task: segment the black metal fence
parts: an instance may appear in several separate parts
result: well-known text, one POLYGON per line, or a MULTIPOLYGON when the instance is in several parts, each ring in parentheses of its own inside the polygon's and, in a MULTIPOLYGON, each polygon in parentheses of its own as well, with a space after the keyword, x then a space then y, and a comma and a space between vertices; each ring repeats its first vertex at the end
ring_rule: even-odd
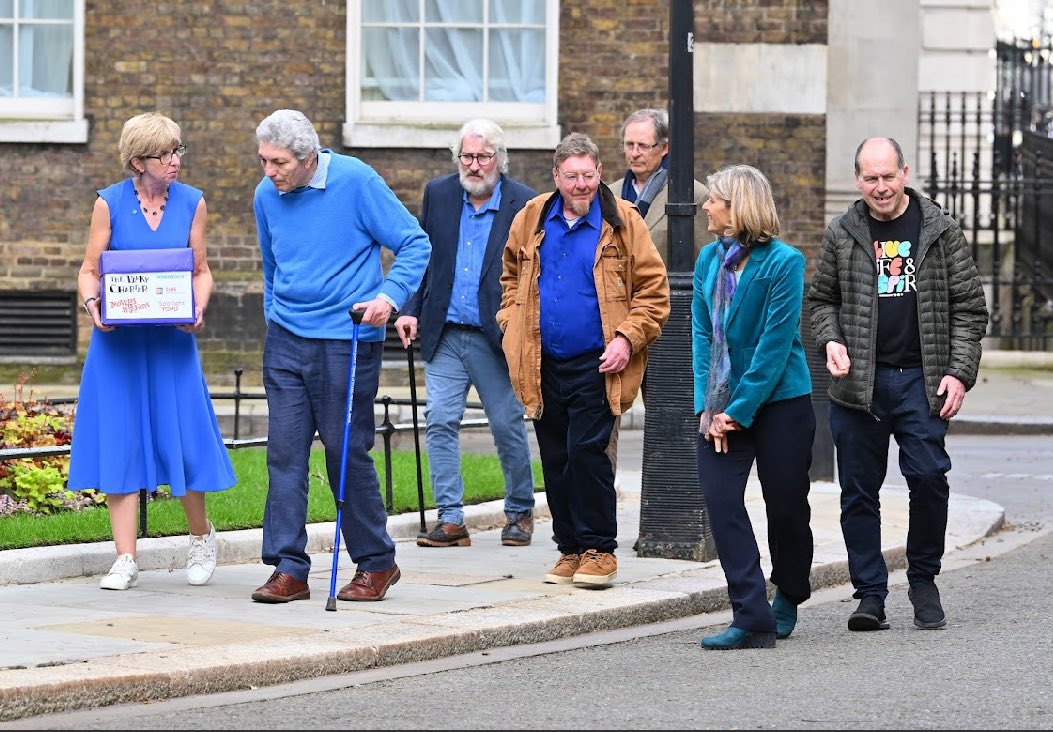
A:
MULTIPOLYGON (((389 514, 394 512, 394 495, 392 461, 394 437, 399 433, 423 429, 424 423, 420 420, 396 423, 392 421, 392 407, 408 406, 412 411, 426 408, 426 399, 401 399, 385 395, 377 397, 374 403, 383 407, 382 416, 374 431, 381 437, 385 472, 385 505, 389 514)), ((262 392, 241 390, 242 369, 235 369, 235 387, 233 392, 209 392, 212 402, 225 400, 234 402, 233 437, 223 440, 228 449, 265 447, 268 441, 266 436, 240 438, 241 407, 243 402, 263 399, 267 396, 262 392)), ((70 451, 70 445, 0 449, 0 461, 23 459, 36 459, 67 455, 70 451)), ((139 527, 140 537, 145 537, 148 531, 146 509, 149 497, 148 492, 144 488, 140 493, 139 527)), ((461 428, 480 428, 489 426, 486 416, 479 418, 467 418, 461 420, 461 428)), ((48 399, 48 403, 58 406, 71 405, 77 401, 75 397, 48 399)), ((483 410, 482 403, 468 402, 466 408, 472 411, 483 410)), ((419 435, 415 435, 414 448, 419 450, 419 435)), ((425 529, 422 516, 421 529, 425 529)))
POLYGON ((1033 125, 1049 116, 1038 111, 1049 106, 1049 55, 1035 57, 1043 60, 1046 81, 1039 83, 1038 69, 1028 67, 1028 74, 1010 62, 1015 58, 1022 63, 1023 57, 999 47, 999 89, 995 94, 942 92, 922 95, 919 107, 919 154, 923 162, 920 180, 923 191, 956 217, 970 242, 984 283, 991 317, 988 334, 1002 349, 1047 351, 1053 341, 1053 282, 1050 275, 1053 258, 1053 234, 1047 230, 1053 219, 1053 142, 1047 137, 1048 127, 1040 134, 1033 125))

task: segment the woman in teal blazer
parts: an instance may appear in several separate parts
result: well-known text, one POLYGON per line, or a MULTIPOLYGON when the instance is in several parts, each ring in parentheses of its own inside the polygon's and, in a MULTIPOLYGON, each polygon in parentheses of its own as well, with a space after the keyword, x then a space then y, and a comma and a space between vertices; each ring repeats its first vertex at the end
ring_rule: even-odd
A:
POLYGON ((731 626, 719 634, 703 637, 701 646, 712 649, 770 648, 791 633, 797 621, 797 606, 810 596, 809 576, 813 553, 809 502, 811 452, 816 423, 811 401, 811 379, 799 331, 803 301, 805 258, 799 250, 777 239, 779 222, 769 182, 760 171, 745 165, 726 166, 708 178, 709 198, 703 206, 709 217, 709 230, 719 238, 699 252, 693 279, 692 324, 694 407, 701 420, 696 450, 699 477, 720 562, 725 573, 733 614, 731 626), (765 503, 772 570, 771 581, 776 589, 773 604, 769 605, 757 545, 743 495, 755 460, 765 503))

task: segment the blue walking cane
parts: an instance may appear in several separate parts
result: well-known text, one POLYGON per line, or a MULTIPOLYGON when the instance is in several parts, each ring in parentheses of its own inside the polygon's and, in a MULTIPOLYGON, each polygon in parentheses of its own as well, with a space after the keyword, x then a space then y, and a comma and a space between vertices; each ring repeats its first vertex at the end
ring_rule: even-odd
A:
POLYGON ((353 327, 346 406, 346 417, 344 425, 339 486, 336 502, 336 522, 330 590, 326 606, 327 611, 336 611, 336 586, 340 555, 340 543, 343 507, 345 494, 347 463, 353 407, 354 390, 356 374, 359 327, 365 312, 351 309, 349 314, 353 322, 353 327))

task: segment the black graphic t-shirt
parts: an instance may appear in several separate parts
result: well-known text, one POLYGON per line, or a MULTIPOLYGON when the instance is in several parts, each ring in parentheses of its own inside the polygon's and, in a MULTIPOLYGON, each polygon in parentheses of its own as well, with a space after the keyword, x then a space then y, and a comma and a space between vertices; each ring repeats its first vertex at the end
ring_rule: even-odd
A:
POLYGON ((876 360, 878 365, 901 368, 914 368, 922 365, 917 307, 916 260, 921 224, 920 205, 911 197, 905 213, 890 221, 881 221, 868 216, 870 232, 874 248, 877 269, 878 309, 876 360))

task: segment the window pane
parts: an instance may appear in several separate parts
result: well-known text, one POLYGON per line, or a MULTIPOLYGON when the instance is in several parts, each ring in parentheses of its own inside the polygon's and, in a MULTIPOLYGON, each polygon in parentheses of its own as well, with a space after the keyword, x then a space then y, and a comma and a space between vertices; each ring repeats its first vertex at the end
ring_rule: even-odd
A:
POLYGON ((13 18, 13 0, 0 0, 0 18, 13 18))
POLYGON ((9 97, 13 95, 13 32, 11 27, 0 26, 0 97, 9 97))
POLYGON ((500 23, 515 23, 538 24, 543 25, 545 21, 545 3, 540 0, 490 0, 491 13, 490 18, 491 22, 500 23))
POLYGON ((425 21, 429 23, 479 23, 483 21, 482 8, 482 0, 426 0, 425 21))
POLYGON ((439 28, 425 30, 425 86, 424 97, 426 101, 480 101, 482 97, 482 84, 481 71, 483 67, 482 49, 483 45, 483 34, 481 30, 470 30, 439 28))
POLYGON ((72 77, 73 35, 71 26, 44 26, 22 25, 19 30, 19 96, 72 97, 72 77))
POLYGON ((73 0, 20 0, 21 19, 73 19, 73 0))
POLYGON ((489 55, 489 97, 491 101, 505 101, 535 103, 543 103, 545 99, 545 32, 541 30, 496 30, 491 32, 489 55))
POLYGON ((366 0, 362 1, 361 17, 363 23, 376 23, 380 22, 399 23, 414 23, 419 21, 419 0, 386 0, 382 2, 377 0, 366 0))
POLYGON ((410 101, 419 99, 419 76, 418 69, 419 47, 418 33, 416 29, 363 28, 362 33, 362 81, 361 94, 362 100, 410 101))

